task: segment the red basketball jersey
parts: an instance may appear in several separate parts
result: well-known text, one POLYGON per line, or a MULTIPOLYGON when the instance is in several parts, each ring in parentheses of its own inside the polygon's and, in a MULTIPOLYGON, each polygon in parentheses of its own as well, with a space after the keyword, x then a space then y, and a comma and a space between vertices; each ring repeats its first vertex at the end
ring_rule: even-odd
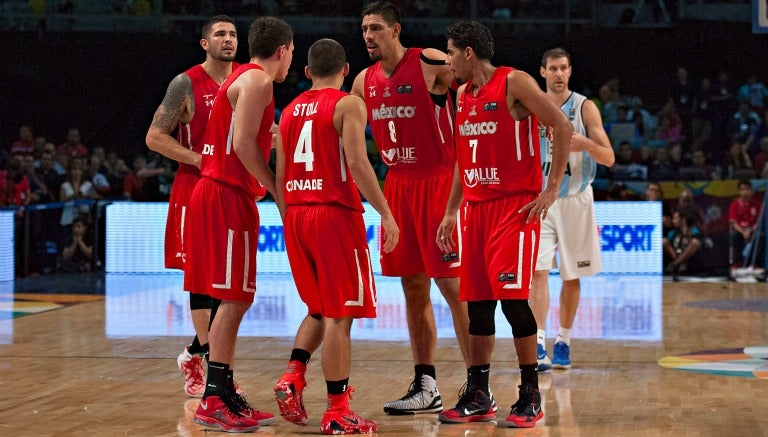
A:
POLYGON ((509 112, 506 102, 507 88, 507 74, 514 69, 508 67, 498 67, 487 84, 476 90, 471 82, 467 83, 460 100, 457 104, 456 125, 456 145, 458 162, 463 184, 464 198, 468 201, 483 201, 523 193, 540 193, 542 185, 542 177, 538 131, 538 119, 532 114, 520 121, 514 119, 509 112))
POLYGON ((409 170, 422 170, 437 166, 454 168, 455 158, 453 139, 453 109, 450 97, 444 106, 437 105, 432 99, 426 85, 423 75, 420 58, 421 49, 409 48, 390 77, 385 77, 379 61, 367 69, 364 84, 364 98, 367 109, 367 114, 372 133, 383 161, 392 171, 409 170))
MULTIPOLYGON (((220 85, 208 75, 200 63, 188 69, 185 73, 191 81, 194 100, 194 113, 189 123, 178 122, 177 133, 177 140, 183 146, 197 153, 202 153, 206 128, 212 106, 220 85)), ((195 166, 179 162, 178 173, 191 173, 200 176, 200 170, 195 166)), ((238 68, 240 64, 232 62, 232 72, 238 68)))
POLYGON ((286 158, 283 189, 286 205, 335 204, 363 212, 363 208, 358 191, 346 163, 342 142, 333 124, 333 119, 336 105, 339 100, 348 94, 337 89, 326 88, 319 90, 310 90, 301 94, 284 109, 280 126, 283 150, 286 158))
MULTIPOLYGON (((236 71, 231 74, 220 88, 210 113, 210 117, 206 131, 201 164, 201 173, 203 177, 207 177, 243 191, 249 196, 256 198, 263 197, 266 192, 265 188, 250 174, 235 153, 232 142, 233 132, 233 119, 234 113, 226 94, 233 81, 246 71, 253 69, 264 69, 256 64, 249 63, 243 65, 236 71)), ((274 121, 274 98, 263 113, 258 136, 256 140, 265 160, 269 160, 272 134, 270 129, 274 121)))

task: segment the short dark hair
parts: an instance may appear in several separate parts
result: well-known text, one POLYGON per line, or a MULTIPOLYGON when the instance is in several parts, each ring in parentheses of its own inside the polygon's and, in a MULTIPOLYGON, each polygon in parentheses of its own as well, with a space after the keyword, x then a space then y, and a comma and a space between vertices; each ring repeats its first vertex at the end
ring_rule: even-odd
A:
POLYGON ((742 179, 738 181, 737 189, 742 187, 743 185, 750 189, 752 189, 752 185, 750 180, 746 179, 742 179))
POLYGON ((465 49, 470 46, 478 58, 481 59, 490 60, 494 54, 494 43, 493 36, 489 28, 480 22, 474 21, 464 20, 449 25, 446 30, 446 35, 447 39, 453 40, 453 45, 461 49, 465 49))
POLYGON ((547 61, 550 57, 555 59, 563 57, 567 58, 569 66, 571 65, 571 59, 570 55, 567 51, 560 47, 558 47, 545 51, 542 57, 541 63, 541 67, 546 67, 547 61))
POLYGON ((342 45, 333 39, 325 38, 313 43, 310 47, 308 53, 308 65, 312 75, 318 77, 328 77, 338 72, 343 69, 346 62, 346 54, 342 45))
POLYGON ((236 24, 233 18, 227 15, 216 15, 207 20, 203 25, 202 30, 202 39, 208 39, 214 25, 221 22, 226 22, 231 24, 236 26, 236 24))
POLYGON ((253 21, 250 27, 248 36, 249 54, 251 58, 257 57, 266 59, 272 56, 280 46, 284 45, 288 46, 293 39, 293 31, 290 25, 281 19, 273 17, 259 17, 253 21))
POLYGON ((362 18, 368 15, 380 15, 390 26, 396 23, 400 23, 400 10, 396 5, 388 1, 376 1, 364 7, 361 13, 361 18, 362 18))

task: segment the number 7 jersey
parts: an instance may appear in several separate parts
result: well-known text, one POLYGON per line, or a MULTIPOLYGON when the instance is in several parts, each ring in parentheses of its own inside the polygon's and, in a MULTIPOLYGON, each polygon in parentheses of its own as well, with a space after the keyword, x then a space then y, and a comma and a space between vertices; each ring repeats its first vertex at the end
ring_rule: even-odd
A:
POLYGON ((512 68, 508 67, 498 67, 488 82, 477 90, 471 82, 467 83, 457 105, 456 124, 456 150, 465 201, 476 202, 490 200, 518 194, 539 194, 542 186, 542 176, 538 130, 538 121, 532 113, 527 117, 518 121, 512 117, 507 106, 507 77, 512 68))
POLYGON ((286 204, 291 205, 331 204, 345 207, 362 212, 363 208, 356 185, 347 166, 341 139, 334 125, 333 120, 337 102, 349 94, 335 89, 326 88, 318 90, 310 90, 303 93, 295 99, 284 109, 280 126, 283 150, 285 154, 284 187, 277 187, 283 190, 286 204))

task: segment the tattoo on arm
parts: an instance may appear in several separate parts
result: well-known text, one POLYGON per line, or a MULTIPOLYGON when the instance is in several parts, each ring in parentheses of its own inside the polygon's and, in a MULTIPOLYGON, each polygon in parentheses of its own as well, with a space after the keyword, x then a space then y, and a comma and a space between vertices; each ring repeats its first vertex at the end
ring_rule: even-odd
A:
POLYGON ((182 73, 176 76, 170 83, 168 87, 164 98, 157 110, 152 121, 152 126, 154 126, 170 132, 174 130, 182 115, 185 111, 187 98, 189 98, 191 104, 195 104, 192 94, 192 85, 188 76, 182 73))

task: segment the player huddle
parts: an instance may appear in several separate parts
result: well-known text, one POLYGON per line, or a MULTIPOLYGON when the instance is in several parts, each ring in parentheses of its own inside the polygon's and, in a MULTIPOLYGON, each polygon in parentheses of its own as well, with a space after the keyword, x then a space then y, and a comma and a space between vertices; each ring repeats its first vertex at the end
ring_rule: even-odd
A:
MULTIPOLYGON (((204 28, 201 43, 207 54, 203 68, 212 78, 217 71, 220 85, 209 116, 195 101, 201 88, 187 71, 172 81, 147 136, 148 146, 201 171, 196 179, 174 187, 170 204, 166 256, 185 260, 168 266, 184 269, 184 289, 189 292, 197 336, 178 358, 188 395, 202 398, 194 417, 197 423, 231 432, 249 432, 274 422, 273 414, 252 409, 233 378, 235 343, 240 322, 254 299, 259 218, 256 202, 268 192, 273 196, 283 219, 287 254, 298 292, 309 309, 297 332, 286 370, 273 389, 282 418, 302 426, 309 423, 303 400, 306 365, 320 346, 329 404, 321 419, 322 434, 372 433, 379 425, 350 410, 351 324, 355 318, 376 318, 376 292, 360 194, 381 216, 381 262, 383 275, 402 277, 415 375, 406 396, 383 405, 387 414, 439 413, 441 423, 458 423, 495 420, 497 407, 488 382, 495 334, 494 312, 498 302, 512 328, 521 372, 519 395, 504 423, 511 427, 533 427, 543 416, 537 376, 537 338, 537 319, 527 301, 539 269, 549 273, 560 233, 556 226, 547 233, 545 219, 555 211, 568 157, 603 145, 574 132, 574 126, 553 97, 547 96, 530 75, 517 69, 492 66, 493 38, 488 28, 478 22, 460 21, 447 28, 447 51, 402 47, 399 10, 390 2, 374 2, 363 8, 361 30, 372 65, 356 75, 350 94, 340 90, 349 71, 344 48, 332 39, 320 39, 310 46, 305 74, 313 84, 283 110, 279 126, 274 126, 273 83, 285 80, 294 54, 291 26, 276 17, 260 17, 251 24, 248 37, 250 62, 238 67, 231 64, 237 42, 233 22, 225 16, 213 17, 204 28), (436 328, 428 293, 433 279, 448 303, 467 370, 467 382, 455 407, 444 411, 435 372, 436 328), (388 170, 383 193, 367 157, 365 134, 367 124, 388 170), (187 145, 169 136, 177 124, 180 132, 198 132, 187 145), (538 255, 545 234, 549 259, 544 263, 538 255), (551 135, 541 145, 538 125, 548 126, 551 135), (542 159, 552 171, 543 189, 542 159), (271 148, 276 148, 276 172, 268 163, 271 148), (449 89, 457 90, 455 107, 449 89)), ((599 249, 591 264, 599 270, 599 249)))

